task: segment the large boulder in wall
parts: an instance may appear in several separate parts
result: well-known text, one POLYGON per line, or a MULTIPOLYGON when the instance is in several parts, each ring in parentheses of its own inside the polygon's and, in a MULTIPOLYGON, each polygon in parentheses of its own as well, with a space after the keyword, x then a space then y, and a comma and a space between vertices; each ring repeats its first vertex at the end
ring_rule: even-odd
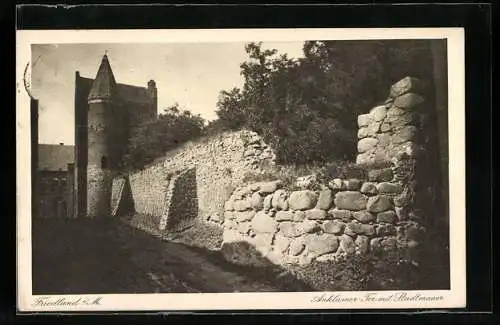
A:
POLYGON ((301 191, 295 191, 290 194, 288 201, 290 209, 297 210, 306 210, 314 208, 317 202, 318 197, 316 193, 312 191, 308 190, 303 190, 301 191))
POLYGON ((368 199, 365 195, 357 191, 341 191, 343 192, 338 192, 335 196, 334 202, 335 206, 339 209, 352 210, 352 211, 365 210, 368 199))

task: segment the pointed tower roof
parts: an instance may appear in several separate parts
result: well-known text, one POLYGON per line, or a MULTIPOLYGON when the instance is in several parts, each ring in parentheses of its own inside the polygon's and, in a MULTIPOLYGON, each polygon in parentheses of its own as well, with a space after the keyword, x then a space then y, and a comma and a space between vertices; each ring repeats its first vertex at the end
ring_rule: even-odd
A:
POLYGON ((114 94, 116 86, 116 81, 113 74, 108 58, 106 54, 104 54, 99 68, 95 79, 93 83, 90 91, 88 96, 88 100, 111 100, 114 94))

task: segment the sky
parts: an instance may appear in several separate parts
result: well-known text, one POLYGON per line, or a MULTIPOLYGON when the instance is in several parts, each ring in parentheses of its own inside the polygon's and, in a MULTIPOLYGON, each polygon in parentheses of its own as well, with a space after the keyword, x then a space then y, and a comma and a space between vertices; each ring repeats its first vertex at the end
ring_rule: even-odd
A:
MULTIPOLYGON (((216 103, 220 91, 242 86, 243 82, 239 65, 248 59, 243 42, 226 43, 183 43, 153 44, 48 44, 32 45, 32 95, 39 100, 39 143, 63 144, 74 145, 74 102, 75 72, 79 71, 82 77, 95 78, 102 56, 107 52, 108 58, 117 82, 145 87, 150 79, 155 79, 158 91, 158 114, 165 108, 176 103, 208 120, 216 119, 216 103)), ((301 40, 292 42, 263 42, 263 49, 276 48, 279 54, 286 54, 291 58, 303 57, 301 40)))

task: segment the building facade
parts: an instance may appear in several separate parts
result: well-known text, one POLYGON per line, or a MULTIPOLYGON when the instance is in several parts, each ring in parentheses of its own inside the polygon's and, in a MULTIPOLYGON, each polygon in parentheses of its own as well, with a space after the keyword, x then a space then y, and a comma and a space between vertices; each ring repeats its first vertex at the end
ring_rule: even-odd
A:
POLYGON ((61 143, 60 145, 44 144, 38 144, 38 164, 37 179, 35 184, 37 205, 36 215, 41 218, 69 218, 73 217, 74 192, 72 191, 74 179, 74 170, 73 166, 74 156, 74 146, 65 145, 61 143))

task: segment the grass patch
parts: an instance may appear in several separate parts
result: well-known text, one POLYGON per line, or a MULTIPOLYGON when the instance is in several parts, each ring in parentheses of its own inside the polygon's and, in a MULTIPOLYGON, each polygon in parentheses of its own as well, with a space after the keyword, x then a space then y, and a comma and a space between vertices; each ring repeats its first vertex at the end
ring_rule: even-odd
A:
POLYGON ((326 184, 333 179, 337 178, 344 179, 358 179, 362 181, 368 181, 368 171, 375 169, 387 168, 391 166, 391 162, 386 162, 374 164, 359 164, 349 161, 336 161, 328 163, 320 164, 296 165, 260 166, 259 171, 254 171, 244 174, 243 183, 249 183, 265 181, 271 181, 279 179, 283 182, 283 188, 293 191, 299 189, 296 183, 297 178, 312 175, 316 177, 318 184, 326 184))

